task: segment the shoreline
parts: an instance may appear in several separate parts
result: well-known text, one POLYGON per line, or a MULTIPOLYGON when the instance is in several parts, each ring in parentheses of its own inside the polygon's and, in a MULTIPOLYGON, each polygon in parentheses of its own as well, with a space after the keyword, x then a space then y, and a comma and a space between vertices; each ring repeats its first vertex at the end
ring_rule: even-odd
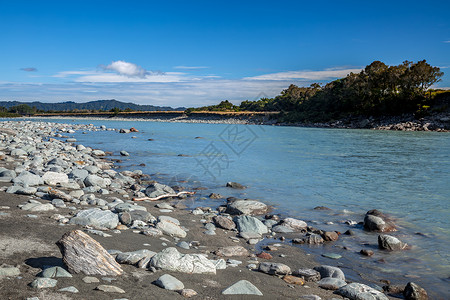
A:
POLYGON ((142 114, 142 116, 137 116, 132 114, 120 116, 91 114, 83 116, 79 114, 69 115, 64 114, 47 116, 45 115, 26 117, 24 119, 70 119, 74 120, 78 119, 128 121, 171 122, 213 124, 231 124, 254 125, 286 126, 316 128, 362 129, 402 131, 419 131, 450 132, 450 113, 443 113, 435 114, 418 119, 411 114, 399 116, 386 116, 377 118, 371 117, 367 118, 363 117, 347 118, 335 121, 322 123, 280 123, 270 117, 272 114, 253 114, 249 113, 238 115, 227 114, 201 113, 186 115, 182 113, 172 113, 160 114, 158 117, 156 113, 154 115, 148 114, 142 114))
MULTIPOLYGON (((287 232, 283 232, 285 233, 275 234, 275 236, 278 239, 277 242, 281 244, 282 246, 273 247, 275 248, 279 247, 281 250, 285 248, 289 248, 289 250, 286 249, 287 257, 286 259, 280 259, 281 255, 277 259, 273 254, 273 259, 268 259, 267 261, 273 262, 277 262, 281 261, 285 262, 289 262, 289 264, 298 265, 296 266, 300 265, 294 261, 299 260, 307 266, 310 266, 315 263, 309 260, 308 261, 307 257, 303 253, 303 258, 300 257, 303 250, 283 242, 280 238, 280 235, 287 238, 287 240, 290 240, 290 236, 298 236, 298 231, 297 233, 287 232)), ((181 224, 185 226, 190 225, 185 222, 194 217, 199 216, 203 217, 210 216, 205 219, 211 218, 215 215, 216 216, 227 215, 224 211, 219 209, 216 214, 214 208, 210 209, 195 209, 191 211, 184 209, 179 209, 178 210, 176 206, 169 215, 171 215, 171 213, 175 213, 176 217, 183 223, 181 224), (192 213, 193 211, 197 211, 198 215, 192 213)), ((223 230, 223 232, 218 232, 220 231, 217 226, 215 228, 217 229, 217 233, 220 237, 209 236, 205 236, 203 232, 211 230, 202 226, 200 232, 195 232, 195 236, 205 241, 206 246, 210 240, 215 240, 214 242, 215 244, 221 244, 223 241, 223 237, 222 233, 225 233, 225 236, 235 233, 235 231, 227 231, 223 230)), ((271 276, 264 273, 260 283, 266 282, 260 286, 261 290, 267 284, 272 285, 280 283, 278 282, 283 282, 283 286, 277 286, 277 288, 285 289, 293 289, 289 286, 285 287, 286 284, 284 282, 275 276, 271 276)), ((318 295, 324 297, 337 297, 337 295, 331 293, 327 290, 318 287, 317 282, 309 282, 305 283, 309 286, 309 291, 313 292, 318 295)), ((235 242, 236 238, 232 238, 228 236, 229 240, 227 245, 242 245, 242 242, 244 242, 243 246, 248 250, 253 249, 250 253, 256 254, 257 250, 253 248, 252 244, 248 242, 253 238, 248 239, 246 244, 245 239, 239 238, 237 243, 235 242)), ((130 199, 124 196, 127 194, 129 198, 131 196, 129 195, 144 196, 138 193, 142 193, 142 190, 136 193, 136 189, 133 193, 133 189, 129 188, 125 188, 126 193, 117 193, 117 189, 115 192, 109 187, 107 187, 106 190, 110 189, 111 194, 121 197, 124 199, 130 199)), ((152 215, 158 213, 158 209, 150 206, 150 203, 156 203, 161 204, 168 203, 165 201, 159 201, 157 202, 146 202, 136 203, 139 205, 144 205, 147 209, 147 211, 151 211, 152 215)), ((76 129, 77 125, 62 124, 58 123, 59 129, 63 129, 67 131, 64 135, 76 129)), ((111 162, 103 155, 99 155, 99 156, 95 158, 102 165, 109 165, 109 167, 113 167, 111 162)), ((232 267, 228 267, 227 270, 230 269, 229 271, 235 276, 241 272, 249 272, 245 268, 245 261, 242 265, 244 269, 239 269, 232 267), (239 271, 237 274, 231 271, 239 271)), ((66 202, 67 205, 75 205, 72 207, 75 207, 74 211, 78 209, 88 208, 93 205, 88 203, 83 207, 78 205, 80 203, 66 202)), ((189 282, 189 276, 185 277, 179 273, 172 273, 175 277, 179 278, 183 277, 183 282, 189 282)), ((166 297, 170 298, 176 295, 171 292, 164 291, 168 293, 166 294, 162 293, 161 297, 165 298, 166 297)), ((84 126, 85 131, 87 127, 91 130, 98 130, 100 129, 88 125, 78 125, 81 129, 84 126)), ((100 198, 109 198, 108 194, 102 194, 104 193, 99 194, 95 192, 93 193, 100 198)), ((280 255, 282 253, 276 249, 267 251, 268 253, 280 255)), ((266 220, 270 220, 277 221, 272 225, 279 224, 278 220, 273 218, 266 218, 266 220)), ((73 142, 66 141, 68 142, 61 142, 61 144, 66 145, 71 145, 73 142)), ((176 199, 174 200, 177 205, 183 201, 182 199, 176 199)), ((143 173, 138 175, 132 175, 138 178, 145 177, 143 173)), ((296 290, 302 289, 303 292, 303 286, 297 286, 294 284, 296 290)), ((59 189, 64 190, 68 192, 71 189, 57 187, 59 189)), ((253 277, 252 278, 253 272, 248 275, 250 281, 252 281, 253 277)), ((188 237, 192 232, 194 235, 194 231, 190 229, 191 230, 187 231, 188 237)), ((103 240, 95 235, 90 234, 97 240, 103 240)), ((165 272, 157 271, 157 276, 161 275, 165 272)), ((23 196, 17 196, 24 201, 27 199, 23 196)), ((38 200, 42 202, 41 200, 46 195, 42 195, 38 200)), ((249 258, 241 258, 237 257, 238 259, 242 259, 244 261, 249 258)), ((302 226, 300 227, 303 228, 307 231, 311 231, 306 229, 306 227, 302 226)), ((216 277, 221 272, 218 269, 216 277)), ((152 245, 158 242, 150 242, 151 246, 152 245)), ((11 164, 15 162, 15 160, 9 161, 11 164)), ((226 210, 230 204, 229 204, 225 206, 226 210)), ((286 297, 290 297, 287 291, 286 297)), ((50 133, 49 137, 55 136, 50 133)), ((262 259, 260 261, 264 262, 267 260, 262 259)), ((104 172, 106 173, 102 175, 108 175, 108 172, 104 172)), ((211 224, 213 223, 207 222, 204 224, 211 224)), ((62 228, 66 226, 58 225, 62 228)), ((108 238, 103 238, 106 242, 108 238)), ((257 272, 258 276, 259 276, 261 272, 257 272)), ((271 292, 269 290, 268 294, 269 296, 271 292)), ((215 297, 220 296, 215 294, 214 293, 215 297)), ((224 207, 222 204, 219 208, 224 207)), ((4 154, 6 158, 8 154, 4 154)), ((4 205, 4 201, 2 201, 2 205, 4 205)), ((161 214, 161 210, 159 210, 159 214, 161 214)), ((162 209, 168 209, 166 208, 159 208, 162 209)), ((319 265, 315 262, 316 266, 319 265)), ((4 135, 8 135, 6 132, 4 135)), ((0 151, 4 151, 1 148, 0 151)), ((64 222, 59 224, 65 224, 64 222)), ((196 229, 198 231, 199 231, 198 227, 196 229)), ((132 252, 132 249, 128 250, 132 252)), ((280 219, 279 215, 277 218, 280 219)), ((115 178, 110 178, 113 180, 115 178)), ((129 268, 134 268, 133 266, 129 268)), ((218 291, 213 291, 216 293, 218 291)), ((198 293, 201 295, 203 293, 198 293)), ((271 236, 272 239, 274 236, 271 236)), ((109 169, 107 168, 105 171, 109 169)), ((285 223, 281 223, 281 225, 283 224, 285 223)), ((262 234, 263 236, 266 234, 262 234)), ((283 219, 286 220, 286 218, 283 219)), ((133 235, 133 233, 130 234, 133 235)), ((251 261, 251 255, 250 259, 251 261)), ((283 291, 280 292, 283 293, 283 291)), ((266 295, 266 293, 263 294, 266 295)), ((103 149, 106 150, 108 149, 103 149)), ((124 171, 127 172, 129 171, 124 171)), ((101 174, 103 173, 98 173, 101 174)), ((213 192, 215 191, 210 191, 213 192)), ((201 220, 196 220, 199 221, 201 220)), ((315 230, 317 229, 312 229, 315 230)), ((105 231, 108 232, 110 231, 105 231)), ((112 243, 115 244, 117 243, 112 243)), ((181 250, 183 249, 178 249, 181 250)))

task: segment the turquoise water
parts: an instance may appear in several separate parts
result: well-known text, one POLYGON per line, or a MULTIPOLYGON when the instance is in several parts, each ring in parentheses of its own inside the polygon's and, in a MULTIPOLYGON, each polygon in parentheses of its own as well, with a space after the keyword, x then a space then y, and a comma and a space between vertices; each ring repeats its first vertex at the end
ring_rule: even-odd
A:
MULTIPOLYGON (((387 253, 376 251, 377 235, 365 232, 357 226, 354 230, 357 234, 353 238, 342 236, 338 242, 332 246, 308 249, 314 253, 333 252, 340 253, 344 257, 338 261, 320 258, 322 263, 339 264, 354 271, 354 279, 358 280, 358 272, 372 273, 368 280, 376 281, 385 278, 404 283, 414 280, 439 296, 449 295, 450 257, 449 219, 450 205, 450 133, 380 131, 213 124, 169 123, 125 121, 92 121, 76 120, 71 123, 90 123, 115 128, 125 128, 136 127, 141 132, 128 134, 106 131, 74 135, 79 143, 114 152, 117 157, 120 150, 127 150, 131 156, 124 159, 120 165, 127 169, 140 169, 163 182, 175 185, 181 180, 187 180, 185 186, 206 186, 225 196, 234 196, 257 199, 274 206, 277 212, 301 218, 318 228, 345 231, 351 227, 342 223, 346 220, 362 221, 365 212, 376 208, 394 217, 400 229, 395 235, 412 246, 411 250, 395 253, 387 253), (245 191, 233 191, 223 187, 227 181, 235 181, 248 186, 245 191), (361 257, 357 252, 363 248, 373 248, 377 254, 370 258, 361 257), (328 206, 332 211, 314 211, 314 206, 328 206), (325 221, 332 221, 333 225, 326 225, 325 221), (143 163, 146 167, 136 166, 143 163)), ((209 200, 201 200, 201 192, 194 205, 218 204, 209 200)), ((211 190, 203 192, 209 194, 211 190)))

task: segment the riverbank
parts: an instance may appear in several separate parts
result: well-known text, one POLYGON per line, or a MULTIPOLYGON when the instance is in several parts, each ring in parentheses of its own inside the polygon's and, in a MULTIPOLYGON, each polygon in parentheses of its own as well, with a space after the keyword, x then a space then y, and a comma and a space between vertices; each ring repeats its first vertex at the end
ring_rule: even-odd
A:
POLYGON ((269 112, 265 113, 251 112, 228 113, 226 112, 194 112, 188 115, 180 111, 178 112, 135 112, 114 114, 110 113, 65 113, 43 114, 37 115, 31 118, 68 119, 85 119, 100 120, 104 119, 122 121, 143 121, 166 122, 198 123, 213 124, 236 124, 259 125, 292 126, 303 127, 326 128, 363 129, 405 131, 427 131, 446 132, 450 131, 450 113, 438 113, 416 119, 413 114, 407 114, 400 116, 368 117, 368 118, 363 117, 347 118, 330 122, 320 123, 286 123, 277 121, 278 112, 269 112))
MULTIPOLYGON (((297 298, 303 295, 315 294, 324 298, 337 297, 314 281, 305 283, 309 288, 291 282, 287 283, 278 277, 283 277, 281 271, 271 271, 281 276, 272 276, 264 273, 260 266, 262 262, 275 262, 278 268, 288 267, 292 273, 300 268, 320 267, 308 256, 289 242, 296 238, 318 241, 325 236, 346 238, 335 233, 318 231, 299 220, 291 221, 274 216, 254 218, 245 216, 255 227, 251 231, 243 231, 235 207, 238 203, 232 199, 217 208, 202 207, 191 210, 184 209, 183 203, 195 201, 195 195, 185 199, 172 199, 170 208, 165 201, 156 202, 159 207, 155 207, 153 202, 139 202, 137 207, 133 201, 125 205, 116 199, 126 200, 135 197, 153 196, 152 179, 139 172, 126 172, 116 173, 111 170, 112 163, 105 158, 104 152, 72 145, 75 141, 68 136, 75 130, 96 131, 101 129, 88 125, 51 125, 55 131, 50 130, 49 124, 24 122, 8 128, 16 132, 15 136, 7 133, 3 134, 3 163, 6 169, 17 171, 14 178, 16 188, 11 188, 11 183, 4 183, 12 194, 2 199, 2 205, 11 207, 2 209, 7 215, 0 218, 3 228, 7 228, 8 237, 1 239, 7 243, 23 237, 18 232, 28 231, 33 239, 24 241, 24 245, 31 245, 34 239, 40 240, 38 244, 53 245, 65 232, 76 228, 85 230, 108 249, 118 249, 122 251, 132 251, 146 249, 159 253, 167 247, 177 245, 181 241, 185 241, 190 249, 178 248, 181 253, 202 253, 212 259, 229 256, 217 256, 219 248, 239 245, 249 252, 234 250, 232 258, 243 262, 229 261, 225 270, 216 269, 216 275, 188 275, 181 272, 168 272, 185 283, 186 288, 194 288, 201 298, 222 298, 221 291, 239 279, 248 279, 268 298, 297 298), (91 231, 87 228, 73 225, 72 219, 79 211, 97 207, 120 217, 120 224, 107 230, 98 224, 93 224, 101 231, 91 231), (29 170, 42 179, 47 178, 46 185, 54 182, 56 189, 64 193, 52 193, 41 187, 35 191, 30 184, 20 187, 18 176, 25 169, 29 170), (31 213, 15 206, 30 200, 30 196, 51 210, 31 213), (142 214, 146 216, 144 223, 124 221, 123 214, 126 209, 143 210, 142 206, 155 220, 145 213, 130 213, 130 217, 142 214), (169 215, 181 223, 180 227, 175 220, 170 219, 171 235, 179 238, 169 237, 162 215, 169 215), (264 251, 270 254, 254 260, 254 255, 259 254, 267 242, 273 245, 264 251), (93 185, 86 178, 92 174, 102 179, 93 185), (66 141, 52 140, 46 141, 46 137, 58 137, 66 141), (57 213, 64 216, 57 221, 51 218, 57 213), (48 179, 50 175, 60 178, 55 181, 48 179), (46 178, 47 171, 68 176, 50 174, 46 178), (120 210, 117 205, 128 207, 120 210), (154 228, 164 231, 161 235, 154 228), (220 216, 223 222, 215 220, 220 216), (57 212, 49 207, 57 207, 57 212), (249 236, 249 232, 257 236, 249 236), (229 214, 234 218, 228 219, 229 214), (24 193, 29 196, 18 195, 24 193)), ((159 298, 170 298, 178 295, 150 284, 162 275, 164 271, 152 272, 122 263, 125 274, 111 283, 124 289, 126 298, 141 299, 143 290, 150 290, 159 298)), ((37 291, 26 287, 27 281, 31 282, 36 274, 47 262, 43 257, 51 257, 55 263, 61 257, 54 245, 52 250, 30 253, 25 251, 19 256, 11 257, 15 247, 5 247, 7 259, 16 264, 23 264, 18 268, 27 270, 21 279, 14 280, 14 284, 2 282, 7 291, 24 290, 28 296, 37 291), (31 266, 23 263, 31 258, 41 262, 31 266)), ((74 275, 75 279, 63 279, 57 281, 75 285, 83 297, 98 297, 99 292, 92 293, 94 285, 84 283, 82 275, 74 275)), ((266 215, 266 205, 243 200, 240 204, 256 206, 260 211, 248 211, 252 215, 266 215)), ((295 276, 284 280, 294 280, 301 277, 295 276)), ((317 244, 331 244, 331 240, 317 244)), ((330 265, 337 261, 330 260, 330 265)))

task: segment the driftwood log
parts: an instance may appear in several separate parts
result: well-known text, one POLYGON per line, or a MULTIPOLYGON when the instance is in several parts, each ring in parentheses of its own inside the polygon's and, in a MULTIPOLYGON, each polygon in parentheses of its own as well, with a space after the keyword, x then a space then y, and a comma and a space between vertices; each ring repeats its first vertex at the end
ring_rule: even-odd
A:
POLYGON ((150 197, 134 198, 131 200, 136 201, 145 201, 143 200, 155 201, 166 198, 171 197, 178 197, 181 195, 186 194, 191 195, 195 194, 195 192, 191 192, 183 191, 176 194, 166 194, 155 197, 150 197))
POLYGON ((79 230, 73 230, 63 235, 61 239, 56 244, 59 248, 63 257, 63 261, 67 266, 71 273, 78 273, 82 272, 89 275, 115 276, 120 275, 124 272, 115 260, 99 243, 83 232, 79 230))

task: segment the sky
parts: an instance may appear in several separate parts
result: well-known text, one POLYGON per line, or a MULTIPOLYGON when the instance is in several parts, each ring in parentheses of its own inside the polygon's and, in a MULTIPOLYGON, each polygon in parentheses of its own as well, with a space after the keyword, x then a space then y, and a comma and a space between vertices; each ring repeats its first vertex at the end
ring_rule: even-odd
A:
POLYGON ((425 59, 432 65, 440 67, 445 74, 435 88, 450 88, 450 1, 194 1, 100 1, 90 0, 40 1, 0 0, 0 100, 56 102, 70 101, 81 102, 103 99, 113 99, 141 104, 190 107, 215 104, 227 99, 238 105, 241 101, 275 96, 290 85, 307 86, 314 82, 324 83, 360 70, 375 60, 380 60, 389 65, 397 65, 407 60, 416 62, 425 59))

